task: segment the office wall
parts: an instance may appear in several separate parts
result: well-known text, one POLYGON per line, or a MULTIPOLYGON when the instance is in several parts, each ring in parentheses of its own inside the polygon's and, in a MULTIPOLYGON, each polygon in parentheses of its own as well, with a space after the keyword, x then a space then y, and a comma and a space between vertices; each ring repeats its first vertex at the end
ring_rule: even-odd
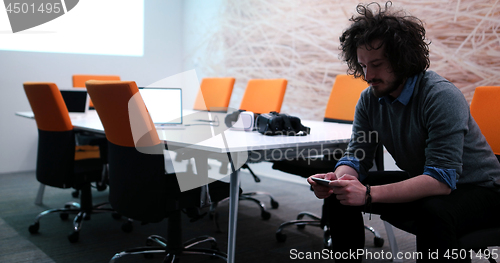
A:
MULTIPOLYGON (((0 174, 9 172, 35 170, 37 131, 35 122, 13 115, 17 111, 27 111, 31 110, 23 90, 22 83, 26 81, 47 81, 54 82, 61 87, 71 87, 71 75, 76 74, 113 74, 120 75, 123 80, 134 80, 139 85, 148 85, 158 80, 183 71, 183 29, 183 1, 179 0, 145 0, 144 15, 145 19, 144 28, 145 39, 144 48, 144 57, 131 57, 65 54, 52 53, 18 52, 0 51, 0 174)), ((186 91, 186 98, 196 91, 186 91)), ((10 32, 0 32, 0 42, 2 34, 10 32)))
MULTIPOLYGON (((206 71, 206 66, 204 66, 205 58, 210 51, 210 57, 220 57, 223 50, 221 46, 214 53, 209 44, 213 43, 213 35, 220 30, 220 23, 219 21, 221 12, 224 10, 223 0, 212 0, 208 1, 192 0, 185 0, 183 3, 183 56, 184 68, 187 70, 195 69, 200 82, 203 77, 213 77, 214 75, 206 71)), ((193 104, 189 104, 187 106, 189 107, 193 104)))
MULTIPOLYGON (((205 74, 216 76, 232 76, 237 78, 230 106, 238 107, 247 81, 252 78, 287 78, 289 82, 281 112, 298 115, 303 118, 322 120, 329 94, 336 75, 346 73, 346 66, 338 58, 339 37, 349 23, 348 19, 354 14, 356 5, 362 1, 355 0, 296 0, 292 1, 284 0, 269 1, 253 0, 224 0, 218 18, 218 24, 205 47, 205 56, 198 58, 199 70, 205 74)), ((403 9, 423 20, 427 33, 427 37, 431 42, 430 49, 431 69, 446 77, 460 89, 470 102, 476 85, 500 85, 500 36, 498 32, 500 25, 500 4, 495 0, 465 0, 431 1, 393 0, 393 8, 403 9)), ((386 1, 377 1, 383 7, 386 1)))

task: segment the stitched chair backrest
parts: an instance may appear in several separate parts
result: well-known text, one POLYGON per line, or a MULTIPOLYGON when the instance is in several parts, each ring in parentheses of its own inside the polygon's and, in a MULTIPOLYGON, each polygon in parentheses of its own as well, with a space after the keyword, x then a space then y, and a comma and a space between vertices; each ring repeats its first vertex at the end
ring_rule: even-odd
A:
POLYGON ((48 131, 66 131, 73 130, 73 128, 66 105, 60 92, 60 91, 55 83, 39 82, 27 82, 23 84, 25 92, 35 117, 38 129, 48 131))
POLYGON ((280 112, 284 97, 287 85, 287 79, 252 79, 249 80, 242 99, 239 109, 249 111, 258 114, 268 113, 272 111, 280 112))
POLYGON ((126 147, 147 147, 157 145, 161 143, 154 125, 140 94, 137 86, 134 81, 103 81, 91 80, 86 83, 87 91, 94 102, 94 106, 102 122, 107 139, 114 144, 126 147), (134 139, 133 129, 138 129, 144 134, 137 135, 134 139), (133 111, 130 107, 134 106, 133 111))
POLYGON ((478 125, 482 133, 495 154, 496 156, 500 155, 500 120, 499 116, 500 110, 500 86, 481 86, 476 88, 471 103, 470 108, 471 114, 478 125))
POLYGON ((108 141, 109 185, 110 190, 109 199, 111 206, 118 212, 124 216, 145 222, 158 222, 165 218, 168 212, 175 208, 175 202, 180 192, 175 174, 165 174, 164 154, 150 154, 142 152, 141 149, 163 147, 153 123, 140 94, 135 81, 101 81, 91 80, 86 82, 87 91, 94 101, 94 105, 101 121, 108 141), (140 136, 133 138, 135 132, 140 132, 140 136))
POLYGON ((231 96, 235 82, 235 78, 204 78, 201 83, 193 108, 195 110, 222 111, 226 109, 229 105, 231 96))
POLYGON ((325 112, 324 119, 326 121, 331 121, 343 123, 352 123, 354 117, 355 107, 359 99, 361 92, 369 86, 367 82, 359 78, 355 78, 349 75, 343 75, 341 74, 336 76, 330 95, 325 112))

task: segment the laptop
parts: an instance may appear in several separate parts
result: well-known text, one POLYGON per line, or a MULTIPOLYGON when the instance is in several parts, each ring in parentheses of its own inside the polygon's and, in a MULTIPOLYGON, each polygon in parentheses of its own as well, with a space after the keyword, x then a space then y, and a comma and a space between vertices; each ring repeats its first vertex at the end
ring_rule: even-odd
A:
POLYGON ((61 94, 66 105, 69 113, 71 117, 75 117, 82 116, 86 114, 89 108, 89 97, 87 93, 86 89, 74 88, 70 88, 66 89, 60 89, 61 94))
POLYGON ((139 87, 139 91, 151 117, 153 122, 157 128, 167 128, 182 127, 183 120, 182 111, 182 92, 181 88, 153 87, 139 87))

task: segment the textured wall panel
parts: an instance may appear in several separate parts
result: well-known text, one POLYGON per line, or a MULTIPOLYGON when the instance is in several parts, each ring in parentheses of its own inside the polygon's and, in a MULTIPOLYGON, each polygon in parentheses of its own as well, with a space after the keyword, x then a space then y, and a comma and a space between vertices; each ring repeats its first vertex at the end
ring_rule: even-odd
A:
MULTIPOLYGON (((238 107, 247 81, 252 78, 288 78, 288 86, 283 106, 282 112, 299 115, 303 118, 322 120, 330 90, 337 74, 345 74, 347 66, 338 59, 339 36, 349 23, 348 19, 352 16, 359 1, 347 0, 295 0, 291 1, 281 0, 272 1, 264 0, 226 0, 218 18, 218 27, 207 33, 203 56, 194 58, 205 76, 231 76, 237 79, 231 102, 231 107, 238 107)), ((409 14, 419 17, 425 24, 428 38, 431 42, 431 69, 446 77, 458 86, 470 102, 475 87, 481 85, 500 85, 500 0, 460 0, 446 1, 400 0, 393 3, 394 8, 407 10, 409 14)))

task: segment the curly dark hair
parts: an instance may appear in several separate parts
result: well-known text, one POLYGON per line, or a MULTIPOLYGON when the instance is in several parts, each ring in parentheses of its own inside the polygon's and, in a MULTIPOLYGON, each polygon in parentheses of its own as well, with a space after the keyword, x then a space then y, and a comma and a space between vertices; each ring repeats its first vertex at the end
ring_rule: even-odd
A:
POLYGON ((340 58, 347 63, 348 67, 347 73, 359 77, 364 77, 363 68, 358 64, 357 51, 358 47, 365 45, 370 49, 377 49, 384 46, 384 52, 396 76, 403 78, 410 77, 428 69, 430 64, 428 47, 430 43, 426 42, 424 25, 421 20, 413 16, 408 16, 403 11, 395 12, 390 12, 389 8, 393 5, 390 1, 385 4, 384 10, 379 4, 374 2, 366 5, 359 4, 356 8, 358 15, 351 17, 352 24, 340 37, 340 58), (374 40, 381 40, 381 46, 372 46, 374 40), (376 13, 371 9, 374 5, 376 13))

